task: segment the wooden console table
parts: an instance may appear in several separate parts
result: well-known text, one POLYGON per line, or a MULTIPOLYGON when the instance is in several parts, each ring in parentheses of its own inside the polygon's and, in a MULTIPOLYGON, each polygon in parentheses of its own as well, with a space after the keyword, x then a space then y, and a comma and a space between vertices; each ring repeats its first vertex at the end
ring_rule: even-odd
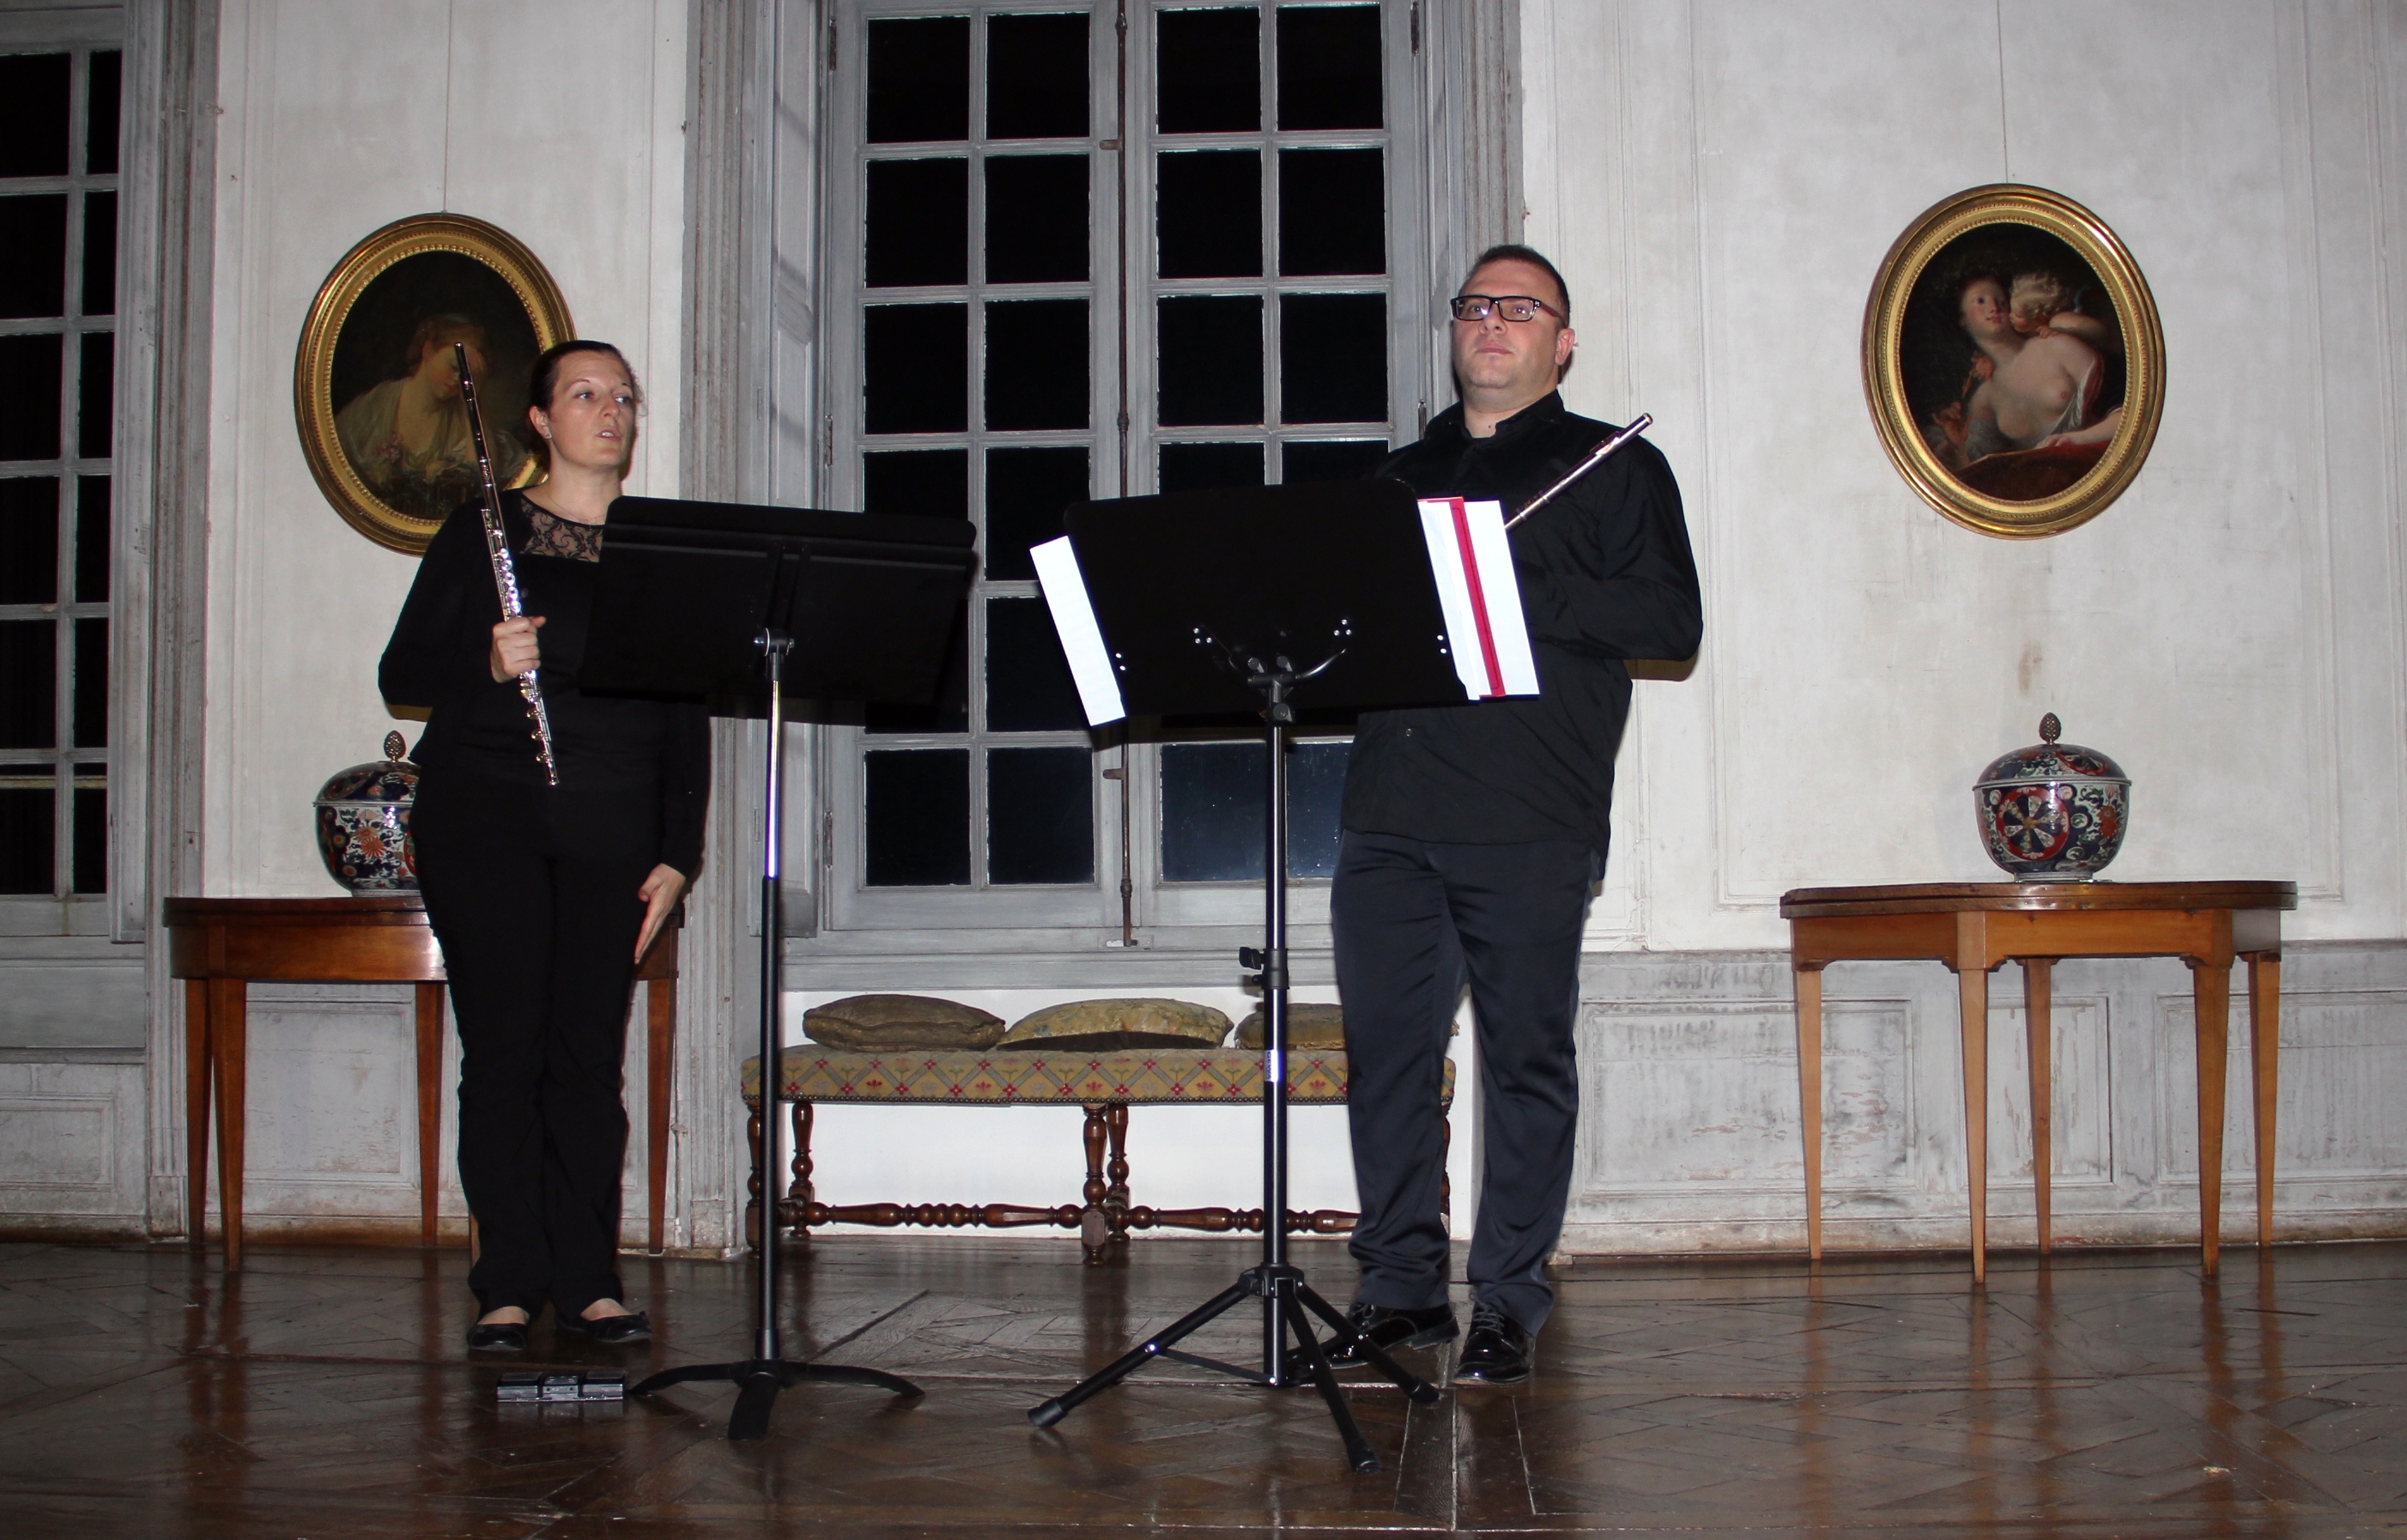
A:
POLYGON ((1986 1277, 1988 974, 2009 959, 2021 962, 2025 976, 2038 1237, 2042 1252, 2050 1248, 2050 973, 2055 961, 2070 957, 2178 956, 2192 970, 2195 1005, 2202 1265, 2209 1277, 2217 1270, 2230 974, 2235 957, 2247 960, 2250 998, 2258 1242, 2271 1244, 2277 1076, 2280 912, 2297 907, 2295 884, 2268 880, 2174 883, 1972 883, 1802 889, 1784 894, 1780 911, 1791 925, 1806 1176, 1809 1252, 1822 1257, 1822 970, 1833 961, 1930 960, 1945 963, 1958 978, 1973 1264, 1975 1281, 1986 1277))
MULTIPOLYGON (((191 1245, 205 1247, 209 1109, 213 1086, 219 1145, 220 1200, 228 1270, 241 1268, 247 1038, 247 985, 255 981, 414 984, 416 988, 416 1037, 421 1242, 435 1243, 439 1190, 440 1065, 446 978, 441 954, 417 893, 308 899, 169 898, 164 905, 173 977, 187 980, 187 1106, 191 1245)), ((634 977, 647 985, 649 1241, 653 1250, 662 1248, 678 934, 674 919, 652 946, 634 977)))

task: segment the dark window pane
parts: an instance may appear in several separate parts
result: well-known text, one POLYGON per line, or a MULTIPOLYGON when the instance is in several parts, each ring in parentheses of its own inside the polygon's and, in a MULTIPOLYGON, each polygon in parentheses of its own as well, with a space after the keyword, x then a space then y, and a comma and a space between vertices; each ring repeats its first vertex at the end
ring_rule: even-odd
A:
POLYGON ((95 893, 107 891, 107 793, 106 788, 106 765, 78 765, 73 799, 72 866, 72 891, 78 893, 95 893))
POLYGON ((864 426, 867 433, 961 432, 967 427, 968 367, 967 306, 946 304, 868 307, 864 321, 864 426))
POLYGON ((1166 493, 1261 486, 1264 481, 1264 449, 1260 443, 1204 443, 1201 444, 1165 444, 1161 447, 1158 490, 1166 493))
POLYGON ((990 138, 1084 137, 1089 132, 1089 19, 1082 13, 991 17, 989 25, 987 71, 988 135, 990 138))
POLYGON ((925 706, 873 702, 864 707, 864 727, 869 733, 950 734, 968 731, 968 646, 967 604, 965 600, 956 615, 947 660, 933 700, 925 706))
POLYGON ((1292 423, 1384 421, 1389 417, 1386 302, 1379 294, 1292 294, 1281 296, 1282 351, 1282 421, 1292 423))
POLYGON ((942 449, 871 452, 863 455, 864 512, 961 519, 969 517, 966 449, 942 449))
POLYGON ((1257 276, 1262 272, 1260 156, 1257 150, 1166 153, 1158 157, 1157 227, 1159 273, 1164 278, 1257 276))
POLYGON ((988 880, 992 884, 1087 883, 1094 880, 1092 754, 1085 748, 994 749, 989 755, 988 880))
POLYGON ((1280 272, 1289 276, 1378 274, 1386 271, 1384 166, 1382 151, 1376 149, 1282 150, 1279 156, 1280 272))
POLYGON ((81 339, 82 364, 79 390, 78 453, 85 458, 105 458, 112 452, 114 335, 107 333, 86 333, 81 339))
POLYGON ((986 306, 985 422, 990 430, 1084 429, 1090 422, 1090 342, 1086 299, 992 302, 986 306))
POLYGON ((868 138, 871 143, 959 140, 968 138, 970 90, 970 23, 966 16, 875 21, 868 23, 868 138))
POLYGON ((70 76, 70 54, 0 55, 0 177, 63 176, 68 172, 70 76))
POLYGON ((1278 9, 1278 126, 1282 131, 1382 127, 1383 123, 1379 13, 1375 5, 1325 7, 1283 7, 1278 9))
POLYGON ((865 755, 865 879, 869 886, 966 885, 971 879, 969 813, 969 751, 964 749, 871 751, 865 755))
POLYGON ((986 280, 991 283, 1082 281, 1088 278, 1090 226, 1089 194, 1090 164, 1086 156, 997 156, 987 159, 986 280))
POLYGON ((0 604, 48 604, 57 598, 58 480, 47 478, 0 478, 0 604))
POLYGON ((74 620, 74 647, 72 693, 72 747, 98 749, 107 747, 108 663, 108 621, 101 617, 74 620))
POLYGON ((1157 20, 1159 71, 1158 127, 1161 133, 1255 131, 1260 127, 1259 10, 1250 7, 1165 11, 1157 20))
POLYGON ((990 580, 1027 580, 1035 577, 1028 549, 1063 533, 1062 515, 1067 506, 1090 497, 1090 450, 1083 447, 991 449, 987 454, 985 571, 990 580))
POLYGON ((86 315, 103 316, 115 314, 118 194, 111 190, 88 193, 86 201, 81 307, 86 315))
POLYGON ((55 650, 57 627, 53 620, 0 621, 0 749, 44 749, 56 747, 55 697, 55 650))
POLYGON ((1333 876, 1342 831, 1341 808, 1350 742, 1317 742, 1296 745, 1289 758, 1289 874, 1294 878, 1325 878, 1333 876))
POLYGON ((872 288, 966 283, 968 277, 968 161, 962 158, 874 161, 867 165, 865 283, 872 288))
POLYGON ((85 476, 78 478, 74 595, 76 602, 103 603, 109 597, 111 540, 110 511, 111 478, 104 476, 85 476))
POLYGON ((53 893, 54 846, 53 811, 55 798, 54 784, 36 786, 25 784, 36 777, 50 780, 42 766, 14 765, 0 767, 0 894, 53 893))
POLYGON ((0 400, 9 404, 0 414, 0 461, 54 459, 60 453, 60 426, 62 339, 57 334, 0 336, 0 400))
POLYGON ((0 198, 0 318, 43 318, 64 314, 66 195, 42 194, 0 198))
POLYGON ((86 170, 91 175, 115 174, 119 169, 120 111, 121 55, 114 50, 93 52, 90 57, 86 170))
POLYGON ((1009 599, 988 600, 987 729, 993 732, 1078 730, 1087 726, 1082 706, 1057 638, 1047 605, 1040 599, 1009 599))
POLYGON ((1159 421, 1164 425, 1259 424, 1262 420, 1262 300, 1256 296, 1176 296, 1159 299, 1159 421))
POLYGON ((1283 449, 1284 474, 1281 480, 1289 484, 1358 480, 1369 477, 1391 451, 1386 440, 1358 440, 1332 442, 1288 442, 1283 449))
MULTIPOLYGON (((1257 743, 1172 745, 1162 749, 1162 871, 1168 881, 1259 881, 1263 874, 1265 786, 1263 747, 1257 743)), ((1324 877, 1332 875, 1340 833, 1339 809, 1349 744, 1308 743, 1293 747, 1289 757, 1289 875, 1293 877, 1324 877)))

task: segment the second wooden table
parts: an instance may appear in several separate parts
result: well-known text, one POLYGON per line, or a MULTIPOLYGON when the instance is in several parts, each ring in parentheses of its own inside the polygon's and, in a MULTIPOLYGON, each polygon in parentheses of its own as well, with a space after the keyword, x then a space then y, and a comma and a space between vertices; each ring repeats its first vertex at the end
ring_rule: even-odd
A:
POLYGON ((2249 964, 2258 1244, 2270 1244, 2277 1078, 2280 912, 2297 907, 2295 884, 2270 880, 2175 883, 1969 883, 1802 889, 1784 895, 1780 911, 1791 925, 1806 1171, 1808 1243, 1812 1258, 1822 1255, 1822 970, 1833 961, 1930 960, 1944 962, 1958 976, 1973 1264, 1975 1280, 1986 1277, 1988 974, 2009 959, 2022 962, 2025 976, 2038 1236, 2043 1252, 2050 1247, 2050 974, 2054 961, 2069 957, 2177 956, 2192 969, 2195 1006, 2202 1264, 2210 1277, 2217 1267, 2230 972, 2235 957, 2249 964))

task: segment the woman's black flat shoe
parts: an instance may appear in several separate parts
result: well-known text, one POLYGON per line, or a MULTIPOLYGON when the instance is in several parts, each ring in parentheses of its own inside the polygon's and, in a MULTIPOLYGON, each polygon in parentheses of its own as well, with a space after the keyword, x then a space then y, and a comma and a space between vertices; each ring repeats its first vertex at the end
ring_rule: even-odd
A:
POLYGON ((523 1322, 474 1323, 466 1333, 466 1345, 470 1350, 521 1352, 529 1348, 528 1326, 523 1322))
POLYGON ((555 1314, 556 1329, 589 1335, 599 1345, 615 1346, 649 1341, 651 1336, 648 1315, 643 1312, 594 1319, 555 1314))

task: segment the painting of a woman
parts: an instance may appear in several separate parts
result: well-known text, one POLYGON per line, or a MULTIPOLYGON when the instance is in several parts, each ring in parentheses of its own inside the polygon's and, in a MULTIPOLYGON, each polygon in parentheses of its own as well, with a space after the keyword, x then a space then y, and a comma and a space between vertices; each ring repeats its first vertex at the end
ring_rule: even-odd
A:
MULTIPOLYGON (((487 328, 464 316, 438 313, 419 321, 403 353, 404 371, 362 392, 340 408, 335 422, 341 448, 370 490, 397 511, 415 518, 438 520, 478 492, 480 478, 456 371, 453 344, 466 343, 471 367, 480 380, 491 377, 487 328)), ((485 423, 488 449, 497 479, 508 486, 525 467, 528 450, 504 420, 485 423)))

